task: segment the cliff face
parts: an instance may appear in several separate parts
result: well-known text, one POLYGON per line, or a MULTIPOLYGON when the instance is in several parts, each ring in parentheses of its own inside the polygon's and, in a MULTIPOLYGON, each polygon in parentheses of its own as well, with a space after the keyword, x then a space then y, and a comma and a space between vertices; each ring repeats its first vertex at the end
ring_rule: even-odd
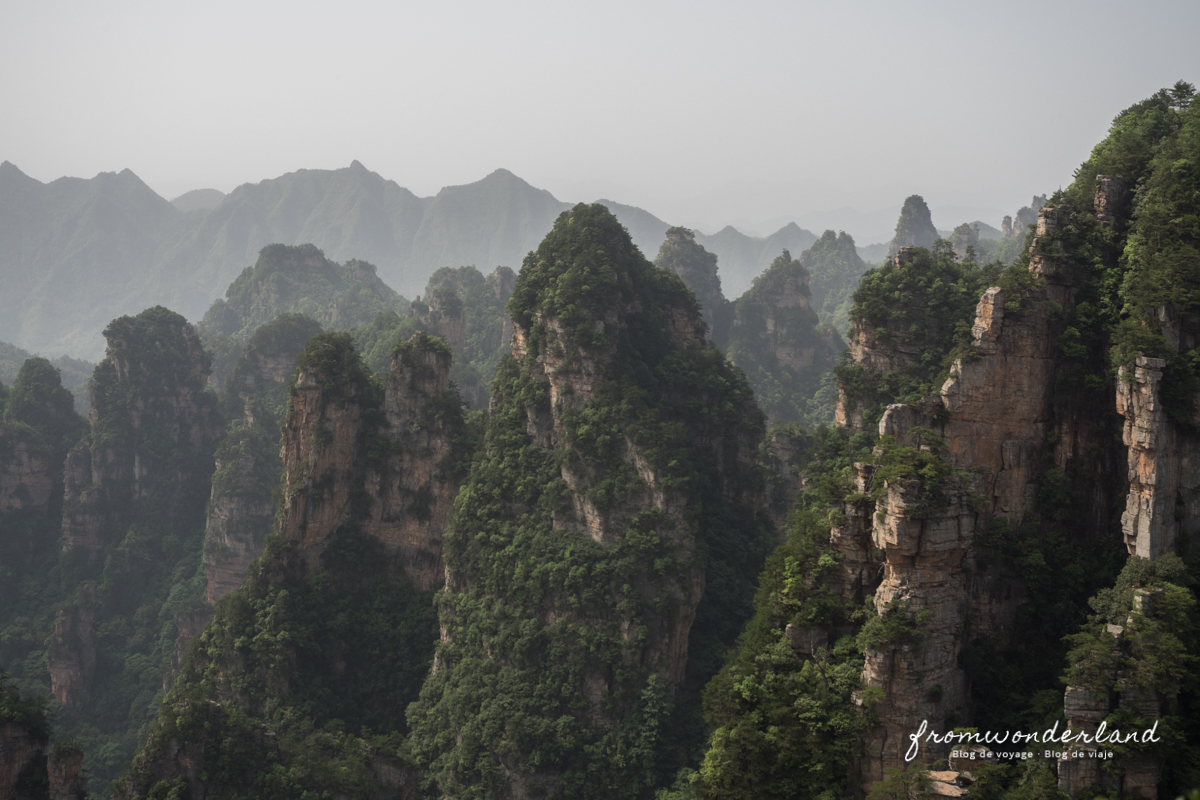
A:
POLYGON ((406 730, 402 719, 429 668, 437 632, 431 590, 442 583, 441 538, 470 450, 461 401, 449 382, 450 352, 446 343, 422 334, 396 344, 386 383, 368 373, 349 334, 322 334, 309 341, 298 359, 282 434, 283 506, 276 537, 268 537, 259 568, 224 598, 211 622, 197 636, 202 646, 184 653, 163 715, 116 795, 138 797, 186 784, 191 791, 286 797, 317 789, 339 796, 383 798, 416 796, 417 771, 395 744, 406 730), (246 640, 249 629, 269 632, 246 640), (259 769, 267 761, 278 766, 270 772, 259 769))
POLYGON ((400 559, 409 578, 420 588, 431 591, 442 579, 441 540, 458 487, 454 462, 462 433, 462 417, 449 381, 451 355, 447 346, 420 333, 396 349, 382 403, 367 396, 374 389, 364 380, 350 380, 339 387, 339 396, 332 400, 327 389, 335 379, 322 365, 331 362, 338 345, 330 341, 301 361, 283 431, 282 456, 286 488, 280 538, 296 545, 296 551, 312 570, 337 529, 351 521, 400 559))
POLYGON ((0 453, 5 456, 0 463, 0 513, 23 510, 43 513, 47 512, 55 486, 59 465, 54 463, 50 454, 39 452, 37 447, 12 427, 0 425, 0 453))
POLYGON ((0 550, 9 558, 27 560, 41 543, 32 541, 17 542, 17 518, 47 520, 59 513, 62 495, 62 469, 67 452, 84 432, 84 421, 75 413, 73 396, 62 386, 60 372, 46 359, 34 357, 24 361, 10 390, 0 389, 0 518, 6 521, 7 536, 0 534, 0 550))
POLYGON ((64 551, 80 549, 96 552, 113 543, 102 535, 105 529, 117 528, 128 519, 129 504, 156 496, 165 499, 196 480, 204 480, 210 464, 206 459, 220 431, 214 402, 203 393, 209 364, 195 330, 181 317, 159 306, 135 318, 124 317, 112 322, 105 332, 109 345, 105 360, 97 367, 91 392, 90 438, 69 453, 66 465, 66 501, 70 511, 63 520, 64 551), (183 469, 167 461, 177 447, 187 452, 189 464, 183 469))
POLYGON ((295 370, 296 359, 309 339, 322 332, 317 322, 297 314, 284 314, 262 327, 252 336, 227 382, 222 404, 233 421, 217 449, 205 531, 203 560, 206 577, 205 601, 213 603, 242 583, 250 563, 261 555, 265 537, 275 524, 272 496, 283 467, 279 453, 279 425, 287 406, 288 395, 286 385, 295 370))
MULTIPOLYGON (((1040 208, 1026 271, 1014 266, 979 297, 969 337, 962 337, 939 393, 882 411, 873 463, 858 466, 858 493, 831 539, 843 556, 851 594, 866 581, 862 540, 866 516, 851 509, 872 508, 872 542, 884 554, 883 575, 874 597, 879 621, 864 626, 866 687, 883 690, 874 710, 880 726, 867 738, 862 772, 869 785, 902 768, 907 737, 926 720, 931 731, 971 724, 979 708, 995 724, 994 668, 980 663, 986 657, 1013 664, 1013 654, 1073 631, 1063 711, 1072 730, 1095 733, 1099 726, 1159 727, 1179 739, 1196 736, 1186 717, 1185 685, 1160 668, 1194 649, 1179 615, 1196 606, 1176 552, 1200 527, 1196 379, 1190 360, 1199 339, 1192 302, 1172 290, 1164 263, 1194 249, 1195 235, 1172 226, 1182 212, 1177 172, 1149 164, 1132 210, 1129 179, 1103 173, 1102 166, 1126 145, 1116 132, 1083 168, 1074 186, 1040 208), (1112 589, 1104 571, 1115 530, 1131 557, 1112 589), (1051 587, 1038 573, 1055 546, 1067 554, 1061 580, 1079 588, 1051 587), (1123 275, 1124 321, 1102 308, 1113 302, 1114 275, 1123 275), (1057 626, 1031 619, 1036 609, 1061 608, 1069 613, 1057 626), (1118 367, 1115 385, 1102 377, 1107 361, 1118 367), (986 678, 974 685, 966 678, 969 671, 986 678), (1100 574, 1080 573, 1086 563, 1100 574)), ((904 349, 904 328, 914 320, 867 306, 856 309, 851 368, 842 369, 841 422, 865 431, 888 393, 920 392, 934 372, 920 362, 931 341, 904 349)), ((1098 760, 1065 758, 1056 765, 1058 786, 1072 796, 1097 790, 1149 797, 1194 781, 1173 765, 1180 752, 1163 745, 1120 756, 1101 771, 1098 760)), ((869 305, 903 267, 898 259, 890 273, 867 275, 861 297, 869 305)), ((936 762, 947 753, 923 744, 921 758, 936 762)), ((1055 676, 1026 674, 1043 685, 1055 676)))
MULTIPOLYGON (((206 501, 209 497, 213 447, 222 430, 216 398, 205 391, 209 361, 193 328, 181 317, 161 307, 115 321, 105 330, 109 345, 106 359, 97 368, 91 384, 90 433, 66 457, 61 559, 63 603, 55 620, 47 658, 52 692, 66 707, 73 723, 88 726, 97 739, 85 739, 85 752, 93 753, 93 743, 100 737, 131 754, 143 718, 172 670, 171 658, 189 629, 184 620, 204 610, 201 586, 183 580, 199 567, 206 501), (158 618, 168 625, 161 636, 145 637, 143 619, 158 618), (118 713, 104 703, 117 695, 125 698, 118 713), (135 675, 126 670, 127 659, 145 666, 135 675)), ((89 763, 89 773, 99 785, 115 777, 112 764, 89 763)))
MULTIPOLYGON (((1139 355, 1134 364, 1120 368, 1116 396, 1117 411, 1124 417, 1123 442, 1128 448, 1129 495, 1120 521, 1125 544, 1130 554, 1150 559, 1176 551, 1178 541, 1200 534, 1200 437, 1169 419, 1162 391, 1162 380, 1166 360, 1139 355)), ((1192 423, 1200 422, 1199 406, 1192 423)))
POLYGON ((711 669, 747 594, 749 572, 767 541, 751 505, 763 491, 753 471, 763 427, 746 387, 706 340, 694 296, 677 277, 646 262, 606 208, 580 205, 563 215, 537 252, 525 261, 510 308, 515 326, 511 360, 502 363, 496 382, 483 454, 456 505, 446 539, 447 589, 441 600, 442 640, 433 672, 411 714, 414 744, 444 793, 456 797, 471 785, 517 797, 566 792, 584 796, 629 796, 653 784, 657 744, 632 760, 617 756, 636 741, 657 742, 671 735, 663 727, 675 695, 697 689, 696 669, 711 669), (531 733, 553 723, 564 737, 552 748, 523 732, 504 745, 486 734, 495 723, 531 733), (712 524, 725 519, 719 539, 712 524))
MULTIPOLYGON (((903 769, 908 736, 926 720, 933 731, 970 721, 972 700, 960 656, 969 641, 988 641, 999 650, 1012 639, 1016 608, 1024 598, 1011 579, 982 567, 988 554, 974 546, 975 535, 992 519, 1003 517, 1014 530, 1033 511, 1041 477, 1054 458, 1045 441, 1056 426, 1054 393, 1059 351, 1055 343, 1073 299, 1068 269, 1045 253, 1054 249, 1050 239, 1062 215, 1054 208, 1045 208, 1040 216, 1038 241, 1031 252, 1029 271, 1039 279, 1010 310, 1001 287, 987 288, 976 307, 969 354, 955 361, 939 394, 926 399, 920 408, 890 405, 879 422, 879 434, 905 441, 912 429, 935 431, 939 446, 922 445, 949 474, 933 487, 916 480, 887 481, 874 518, 873 541, 884 554, 884 577, 874 597, 880 616, 901 612, 920 629, 919 640, 867 649, 864 683, 883 689, 886 697, 875 709, 881 725, 868 740, 863 774, 871 783, 882 779, 889 770, 903 769), (934 509, 920 494, 939 498, 934 509)), ((857 354, 875 370, 895 369, 905 354, 887 350, 878 354, 861 338, 857 354)), ((949 755, 934 748, 927 756, 935 761, 949 755)))

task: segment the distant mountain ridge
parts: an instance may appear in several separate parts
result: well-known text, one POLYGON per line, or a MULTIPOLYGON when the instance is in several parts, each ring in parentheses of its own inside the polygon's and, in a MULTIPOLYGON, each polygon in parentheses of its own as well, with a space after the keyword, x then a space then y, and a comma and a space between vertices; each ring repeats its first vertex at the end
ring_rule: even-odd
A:
MULTIPOLYGON (((516 266, 540 241, 568 204, 501 168, 475 183, 445 187, 435 196, 422 198, 356 162, 337 170, 301 170, 257 183, 246 183, 224 196, 214 190, 197 190, 168 201, 157 194, 130 170, 100 174, 90 179, 62 178, 46 184, 35 180, 7 161, 0 164, 0 282, 7 288, 0 300, 0 338, 32 351, 98 359, 104 350, 100 332, 110 319, 161 303, 196 321, 267 244, 315 244, 330 261, 362 260, 377 266, 380 279, 409 299, 421 291, 432 272, 444 266, 474 265, 487 272, 499 265, 516 266)), ((730 293, 741 293, 783 248, 800 253, 818 238, 792 223, 766 238, 751 237, 729 226, 710 236, 697 232, 697 241, 719 257, 722 277, 730 293)), ((653 257, 671 225, 641 209, 604 200, 645 255, 653 257)))

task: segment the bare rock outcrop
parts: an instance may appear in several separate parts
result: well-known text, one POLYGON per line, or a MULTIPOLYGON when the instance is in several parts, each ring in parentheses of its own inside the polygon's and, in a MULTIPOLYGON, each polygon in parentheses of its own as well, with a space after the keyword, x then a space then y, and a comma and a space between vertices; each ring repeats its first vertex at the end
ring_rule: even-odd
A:
POLYGON ((49 652, 49 671, 52 694, 71 712, 88 704, 96 665, 97 653, 95 637, 95 592, 88 586, 80 593, 75 602, 59 611, 55 622, 54 633, 49 652))
POLYGON ((72 748, 63 749, 56 746, 49 754, 48 763, 49 791, 50 800, 85 800, 87 795, 85 779, 82 766, 83 758, 82 751, 72 748))
POLYGON ((56 467, 51 454, 42 452, 10 426, 0 424, 0 513, 23 510, 44 514, 48 509, 55 485, 56 467))
MULTIPOLYGON (((283 431, 282 457, 286 483, 280 537, 296 544, 298 552, 312 570, 336 530, 351 520, 403 562, 406 573, 422 589, 431 590, 442 580, 441 538, 458 485, 448 463, 461 435, 461 407, 449 383, 450 352, 444 343, 419 333, 396 351, 381 407, 372 407, 364 374, 341 382, 336 400, 327 393, 332 377, 319 366, 319 352, 309 362, 302 357, 283 431)), ((324 341, 318 348, 335 348, 338 344, 324 341)))
MULTIPOLYGON (((1003 648, 1012 637, 1016 610, 1024 598, 975 547, 975 534, 988 520, 1003 516, 1014 529, 1033 509, 1039 475, 1053 463, 1045 441, 1055 425, 1053 389, 1058 355, 1055 345, 1063 308, 1072 302, 1071 276, 1053 235, 1065 218, 1064 210, 1043 207, 1039 219, 1039 237, 1031 249, 1030 270, 1037 279, 1013 312, 999 286, 987 289, 977 303, 970 354, 956 361, 939 394, 926 399, 920 407, 890 405, 879 422, 879 433, 935 454, 949 472, 934 487, 918 480, 888 481, 873 516, 872 541, 884 553, 883 578, 874 595, 880 617, 902 614, 916 629, 908 641, 886 643, 867 649, 864 682, 885 692, 877 710, 880 726, 868 739, 862 769, 869 784, 879 780, 891 769, 902 768, 906 737, 927 720, 932 731, 970 723, 970 690, 957 658, 967 642, 981 638, 1003 648), (938 436, 946 451, 933 453, 924 430, 938 436)), ((858 352, 867 368, 882 371, 902 366, 905 352, 861 336, 858 352)), ((836 527, 831 538, 853 568, 863 574, 861 549, 846 546, 857 538, 836 527)), ((838 419, 853 423, 853 410, 842 404, 838 419)), ((936 760, 947 754, 934 749, 921 757, 936 760)), ((871 484, 860 467, 860 485, 871 484)))
POLYGON ((1128 181, 1119 176, 1097 175, 1093 205, 1097 222, 1106 227, 1112 227, 1124 210, 1129 201, 1130 189, 1128 181))
POLYGON ((1120 368, 1116 396, 1117 412, 1124 416, 1123 441, 1128 448, 1129 492, 1121 522, 1125 543, 1130 554, 1151 559, 1174 550, 1181 534, 1192 536, 1200 532, 1200 440, 1180 430, 1168 417, 1161 385, 1165 360, 1140 355, 1134 364, 1120 368))
MULTIPOLYGON (((968 682, 958 660, 967 626, 967 589, 963 566, 976 530, 978 513, 973 506, 970 475, 950 474, 933 487, 914 479, 887 482, 872 527, 873 545, 884 552, 883 578, 875 593, 875 607, 881 618, 894 618, 910 631, 891 634, 867 648, 863 678, 865 686, 881 689, 885 697, 874 709, 880 724, 867 739, 864 776, 868 782, 880 781, 889 770, 902 769, 909 735, 927 721, 931 730, 944 730, 948 718, 969 719, 968 682)), ((890 426, 895 436, 917 448, 929 448, 907 423, 918 421, 906 406, 891 406, 881 422, 881 431, 890 426)), ((949 752, 925 752, 923 758, 937 761, 949 752)))

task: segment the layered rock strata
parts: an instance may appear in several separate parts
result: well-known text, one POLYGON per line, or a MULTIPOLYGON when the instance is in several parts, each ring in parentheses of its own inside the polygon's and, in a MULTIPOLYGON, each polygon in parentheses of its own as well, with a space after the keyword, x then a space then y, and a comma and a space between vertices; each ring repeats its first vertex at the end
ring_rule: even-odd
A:
POLYGON ((1129 554, 1151 559, 1175 550, 1181 535, 1190 537, 1200 533, 1200 439, 1180 430, 1168 417, 1162 390, 1164 359, 1137 356, 1136 363, 1120 368, 1116 396, 1117 411, 1124 416, 1123 441, 1128 448, 1129 492, 1120 522, 1129 554))
MULTIPOLYGON (((916 482, 885 485, 885 498, 875 509, 872 543, 884 553, 883 579, 875 594, 876 610, 882 615, 900 608, 914 624, 922 611, 928 612, 913 642, 867 650, 864 683, 884 689, 884 699, 876 709, 880 726, 868 740, 863 770, 869 782, 880 780, 889 769, 902 768, 906 737, 926 719, 933 731, 970 723, 969 687, 957 659, 966 642, 980 637, 1002 647, 1008 642, 1021 593, 1003 584, 994 570, 983 569, 973 546, 974 532, 990 519, 1003 516, 1014 529, 1033 509, 1040 473, 1052 463, 1044 443, 1055 424, 1053 393, 1057 354, 1054 346, 1062 308, 1073 300, 1069 271, 1056 257, 1052 236, 1065 214, 1057 208, 1043 208, 1038 219, 1040 238, 1031 249, 1030 271, 1041 280, 1023 300, 1020 313, 1008 312, 1003 290, 992 286, 980 297, 972 330, 972 354, 956 361, 939 395, 926 399, 921 408, 890 405, 879 424, 879 434, 904 440, 915 426, 936 432, 946 444, 945 459, 959 477, 946 478, 937 492, 946 501, 932 513, 920 499, 916 482)), ((878 353, 869 340, 860 337, 854 360, 878 371, 894 370, 909 355, 889 347, 878 353)), ((846 547, 855 537, 835 528, 832 539, 847 554, 851 572, 864 574, 862 548, 846 547)), ((838 418, 852 424, 855 414, 843 404, 838 418)), ((946 754, 931 752, 925 755, 934 760, 946 754)))

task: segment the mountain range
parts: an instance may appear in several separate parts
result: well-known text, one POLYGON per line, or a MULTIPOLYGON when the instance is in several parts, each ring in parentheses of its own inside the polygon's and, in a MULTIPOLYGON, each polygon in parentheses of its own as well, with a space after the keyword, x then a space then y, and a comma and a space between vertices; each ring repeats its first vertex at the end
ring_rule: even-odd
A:
MULTIPOLYGON (((539 242, 568 204, 501 168, 476 183, 443 188, 436 196, 422 198, 356 162, 337 170, 301 170, 273 179, 240 186, 225 196, 216 190, 197 190, 170 201, 158 195, 129 169, 85 179, 63 177, 47 184, 29 177, 8 161, 0 164, 0 279, 8 289, 0 299, 0 339, 34 352, 98 359, 103 351, 102 328, 114 317, 161 303, 196 320, 268 243, 314 243, 331 261, 363 260, 378 266, 379 277, 406 297, 418 295, 434 269, 473 264, 486 271, 499 265, 516 265, 539 242)), ((739 294, 783 248, 800 253, 818 238, 792 223, 766 238, 751 237, 729 226, 710 236, 697 232, 697 241, 718 255, 726 287, 739 294)), ((628 228, 638 247, 652 259, 671 225, 643 209, 602 200, 628 228)))

